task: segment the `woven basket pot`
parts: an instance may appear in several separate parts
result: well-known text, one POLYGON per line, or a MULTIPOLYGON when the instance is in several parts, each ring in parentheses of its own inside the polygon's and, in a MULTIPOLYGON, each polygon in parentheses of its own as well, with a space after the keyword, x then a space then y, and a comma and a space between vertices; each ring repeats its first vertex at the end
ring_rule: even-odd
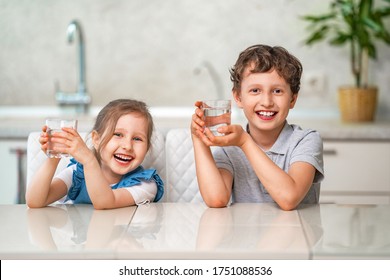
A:
POLYGON ((378 89, 375 87, 364 88, 348 87, 339 87, 339 107, 341 115, 341 120, 345 122, 370 122, 374 121, 377 105, 377 101, 378 89))

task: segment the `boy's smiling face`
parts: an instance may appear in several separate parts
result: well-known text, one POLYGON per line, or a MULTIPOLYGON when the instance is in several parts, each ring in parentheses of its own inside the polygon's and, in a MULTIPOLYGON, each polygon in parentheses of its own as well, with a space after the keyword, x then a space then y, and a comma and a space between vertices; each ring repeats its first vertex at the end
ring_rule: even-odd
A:
POLYGON ((238 107, 242 108, 249 123, 251 130, 272 131, 279 133, 282 129, 284 125, 290 109, 294 108, 297 98, 297 94, 293 94, 288 83, 274 70, 263 73, 251 73, 252 67, 248 67, 245 71, 241 83, 241 92, 233 92, 233 95, 238 107))

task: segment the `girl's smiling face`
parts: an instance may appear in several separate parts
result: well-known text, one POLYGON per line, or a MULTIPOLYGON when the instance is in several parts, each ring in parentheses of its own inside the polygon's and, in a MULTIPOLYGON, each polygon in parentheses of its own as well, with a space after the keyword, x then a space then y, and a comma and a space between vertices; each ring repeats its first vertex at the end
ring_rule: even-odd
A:
POLYGON ((253 69, 249 67, 245 70, 243 79, 241 83, 241 92, 233 92, 234 98, 238 106, 243 109, 245 115, 248 120, 251 131, 253 130, 272 131, 279 133, 282 129, 284 125, 290 109, 294 108, 297 98, 297 94, 293 94, 288 83, 274 70, 263 73, 253 73, 249 70, 253 69))
MULTIPOLYGON (((140 166, 144 159, 148 150, 148 123, 145 117, 135 113, 131 113, 121 116, 118 120, 114 132, 109 141, 101 151, 101 167, 106 177, 112 184, 118 182, 122 177, 124 175, 140 166)), ((93 143, 96 150, 99 145, 101 139, 96 133, 93 137, 93 143)))

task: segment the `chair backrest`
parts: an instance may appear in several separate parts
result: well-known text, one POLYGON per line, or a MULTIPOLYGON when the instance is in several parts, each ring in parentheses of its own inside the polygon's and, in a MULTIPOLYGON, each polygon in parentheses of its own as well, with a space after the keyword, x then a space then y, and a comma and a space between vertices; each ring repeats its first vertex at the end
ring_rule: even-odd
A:
MULTIPOLYGON (((146 156, 142 165, 145 169, 151 168, 155 168, 162 179, 165 182, 166 173, 165 168, 165 146, 164 135, 160 131, 156 130, 153 133, 151 141, 151 147, 146 156)), ((46 156, 41 149, 39 141, 40 132, 31 132, 28 137, 27 150, 27 168, 26 187, 28 187, 32 177, 41 165, 46 158, 46 156)), ((65 168, 69 162, 70 158, 62 158, 57 168, 56 173, 57 173, 65 168)), ((87 141, 87 133, 81 131, 80 136, 87 141)))
POLYGON ((166 156, 166 194, 165 201, 170 202, 204 202, 199 191, 196 175, 194 156, 192 141, 189 129, 172 129, 167 132, 165 148, 166 156))
MULTIPOLYGON (((28 137, 27 144, 27 164, 26 187, 27 189, 34 175, 47 157, 41 149, 39 141, 40 136, 40 132, 31 132, 28 137)), ((62 158, 56 170, 56 174, 65 168, 69 162, 70 158, 62 158)), ((87 133, 80 133, 80 136, 84 138, 87 133)))

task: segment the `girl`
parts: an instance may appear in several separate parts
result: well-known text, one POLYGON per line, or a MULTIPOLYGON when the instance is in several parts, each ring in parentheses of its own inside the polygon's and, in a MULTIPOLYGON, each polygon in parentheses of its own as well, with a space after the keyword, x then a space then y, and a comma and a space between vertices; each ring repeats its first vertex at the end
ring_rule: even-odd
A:
MULTIPOLYGON (((92 150, 88 147, 75 129, 69 128, 62 128, 63 132, 54 134, 51 138, 53 142, 65 144, 65 148, 59 149, 58 152, 68 153, 73 157, 68 167, 54 177, 60 158, 48 158, 35 175, 26 193, 26 204, 32 208, 44 207, 58 200, 67 195, 66 200, 70 200, 74 203, 92 203, 95 209, 111 209, 160 200, 163 194, 163 183, 155 169, 144 170, 141 165, 150 146, 150 142, 153 129, 153 121, 145 103, 139 101, 127 99, 119 99, 111 102, 99 112, 91 134, 92 150)), ((44 125, 40 139, 41 149, 46 153, 48 141, 47 126, 44 125)))

